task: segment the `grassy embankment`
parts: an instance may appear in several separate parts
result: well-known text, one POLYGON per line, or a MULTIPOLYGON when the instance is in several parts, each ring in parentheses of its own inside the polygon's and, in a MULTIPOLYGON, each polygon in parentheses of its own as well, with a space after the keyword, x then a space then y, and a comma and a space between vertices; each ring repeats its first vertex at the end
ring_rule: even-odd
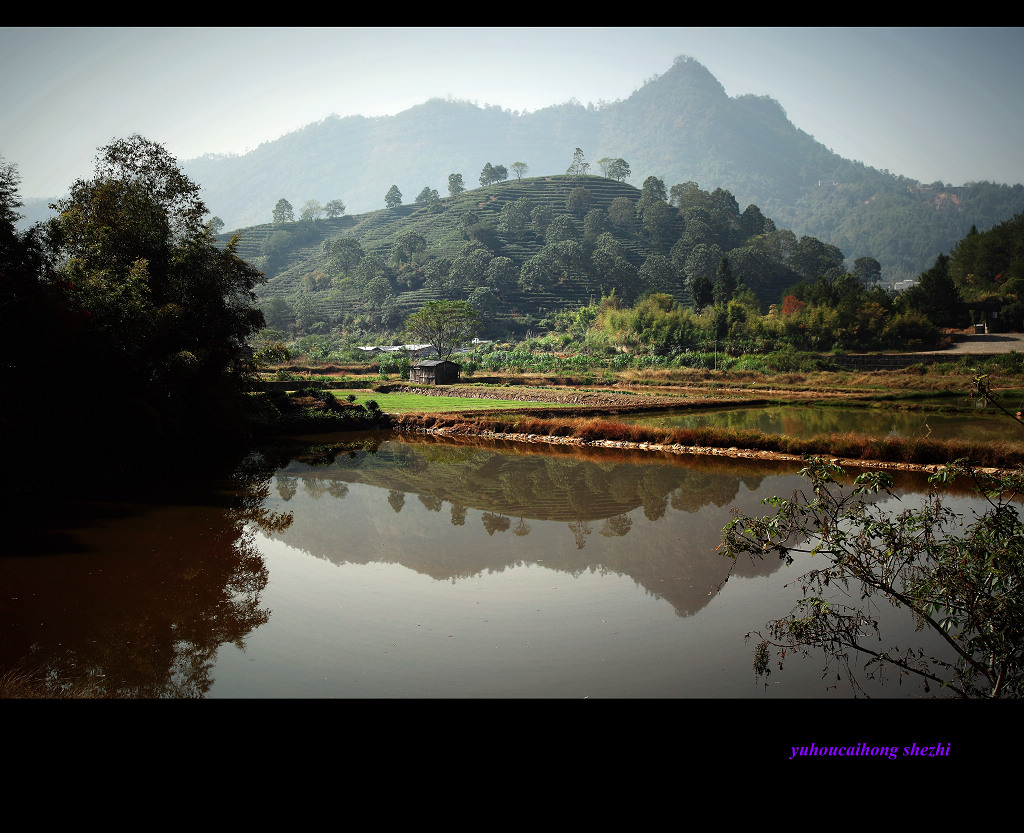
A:
MULTIPOLYGON (((475 435, 528 435, 580 442, 614 441, 692 449, 739 450, 796 456, 819 454, 845 459, 909 465, 936 465, 964 457, 979 466, 1004 468, 1024 465, 1024 427, 1008 416, 1006 441, 990 442, 930 439, 926 437, 875 437, 854 431, 801 438, 725 428, 653 428, 616 421, 617 405, 586 407, 543 401, 527 402, 486 397, 489 390, 506 396, 511 385, 521 385, 542 399, 547 390, 553 399, 575 380, 512 376, 471 385, 481 391, 480 397, 438 396, 364 388, 334 391, 339 398, 374 399, 394 427, 405 430, 426 430, 475 435)), ((937 373, 914 368, 900 371, 768 375, 755 373, 673 372, 622 375, 610 386, 572 388, 583 393, 605 394, 621 403, 628 396, 631 410, 648 399, 652 407, 665 407, 667 399, 677 407, 731 406, 739 403, 766 404, 837 405, 973 414, 977 412, 974 370, 937 373)), ((1019 374, 991 374, 987 384, 1014 412, 1024 397, 1019 374)))

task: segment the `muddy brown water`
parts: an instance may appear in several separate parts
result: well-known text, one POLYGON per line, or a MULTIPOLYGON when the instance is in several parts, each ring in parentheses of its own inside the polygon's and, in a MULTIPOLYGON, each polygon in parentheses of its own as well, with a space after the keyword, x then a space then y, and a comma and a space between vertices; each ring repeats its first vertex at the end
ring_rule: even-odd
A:
MULTIPOLYGON (((794 663, 765 682, 754 679, 747 633, 788 612, 799 594, 793 581, 808 562, 732 562, 715 550, 733 509, 755 514, 766 496, 787 495, 804 482, 788 464, 396 434, 321 436, 309 444, 271 448, 251 455, 230 479, 211 480, 198 473, 190 487, 152 494, 131 484, 114 496, 84 493, 72 501, 17 508, 0 562, 0 665, 37 668, 56 681, 87 681, 109 696, 223 698, 849 698, 850 687, 826 688, 818 661, 794 663)), ((887 637, 917 639, 912 622, 883 611, 887 637)), ((871 687, 878 696, 902 698, 921 695, 908 684, 871 687)), ((899 483, 904 499, 922 487, 922 479, 906 476, 899 483)))

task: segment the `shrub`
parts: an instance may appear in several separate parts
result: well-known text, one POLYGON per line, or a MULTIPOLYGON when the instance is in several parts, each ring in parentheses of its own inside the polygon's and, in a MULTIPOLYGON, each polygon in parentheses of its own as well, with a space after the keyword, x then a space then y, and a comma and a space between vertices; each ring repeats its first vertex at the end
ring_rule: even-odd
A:
POLYGON ((854 479, 852 489, 839 483, 844 470, 828 460, 814 457, 800 473, 811 480, 812 488, 795 492, 791 501, 776 497, 764 502, 775 508, 775 515, 736 516, 723 530, 721 548, 733 559, 744 553, 759 561, 773 553, 789 564, 795 551, 819 556, 817 566, 799 579, 804 596, 789 615, 768 623, 765 629, 747 635, 759 637, 753 669, 759 678, 771 672, 770 651, 777 650, 780 670, 787 656, 820 652, 826 660, 822 677, 841 679, 844 671, 857 692, 853 658, 875 676, 891 672, 901 681, 909 675, 922 680, 926 694, 933 684, 956 696, 986 698, 1024 695, 1024 655, 1021 651, 1022 613, 1020 598, 1024 528, 1011 501, 1022 485, 1021 475, 991 476, 973 469, 962 460, 945 466, 929 479, 936 485, 922 505, 892 512, 869 496, 878 492, 892 496, 893 477, 883 472, 865 472, 854 479), (939 634, 954 651, 953 658, 933 657, 914 645, 893 646, 883 637, 875 611, 866 607, 882 599, 910 611, 919 629, 939 634), (979 493, 987 498, 989 509, 971 519, 946 507, 939 487, 961 476, 970 477, 979 493))

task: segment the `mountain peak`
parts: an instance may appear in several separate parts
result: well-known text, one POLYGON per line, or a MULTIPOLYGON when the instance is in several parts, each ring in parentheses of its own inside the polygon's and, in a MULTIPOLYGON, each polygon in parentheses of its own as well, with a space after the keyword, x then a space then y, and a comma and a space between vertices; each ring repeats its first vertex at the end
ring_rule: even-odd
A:
POLYGON ((650 77, 626 102, 627 107, 649 108, 653 106, 663 109, 666 102, 672 102, 672 106, 687 110, 717 106, 728 102, 728 96, 724 87, 707 68, 694 59, 686 56, 678 56, 668 72, 650 77))
POLYGON ((703 92, 718 97, 724 98, 728 97, 724 87, 712 73, 703 65, 689 56, 681 55, 674 60, 673 65, 661 78, 679 86, 684 86, 695 92, 703 92))

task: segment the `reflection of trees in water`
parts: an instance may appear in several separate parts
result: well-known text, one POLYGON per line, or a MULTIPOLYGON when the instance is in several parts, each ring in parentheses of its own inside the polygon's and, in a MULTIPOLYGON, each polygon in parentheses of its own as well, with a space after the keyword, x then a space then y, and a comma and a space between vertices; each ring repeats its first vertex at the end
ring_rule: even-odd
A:
POLYGON ((444 502, 442 498, 432 495, 421 494, 417 496, 422 505, 432 512, 439 512, 443 506, 444 502))
POLYGON ((276 485, 278 493, 282 499, 287 502, 293 498, 297 492, 297 485, 298 483, 297 478, 285 475, 279 475, 276 479, 276 485))
POLYGON ((586 536, 591 534, 591 530, 589 524, 585 521, 569 522, 569 527, 573 534, 576 544, 577 549, 583 549, 586 541, 586 536))
POLYGON ((982 441, 1005 438, 1005 423, 1002 417, 987 415, 976 418, 961 413, 953 416, 922 412, 840 405, 794 405, 781 406, 754 406, 720 409, 713 412, 692 410, 621 417, 624 422, 671 428, 684 428, 705 426, 742 431, 759 431, 765 433, 777 433, 796 437, 845 433, 853 431, 879 437, 893 435, 912 437, 958 438, 982 441))
POLYGON ((503 515, 487 512, 483 512, 481 518, 484 529, 488 532, 488 534, 493 536, 494 532, 506 532, 510 527, 511 523, 510 518, 503 515))
POLYGON ((497 474, 497 482, 500 492, 500 499, 512 505, 537 505, 542 500, 547 483, 545 472, 534 469, 523 471, 516 471, 511 468, 505 468, 497 474))
MULTIPOLYGON (((385 442, 366 448, 338 442, 333 462, 328 462, 323 446, 318 449, 315 468, 301 455, 292 456, 277 475, 279 493, 295 493, 289 483, 299 476, 311 496, 319 499, 325 494, 346 495, 345 482, 359 482, 383 488, 394 511, 401 511, 405 494, 412 493, 431 511, 439 511, 443 502, 503 515, 575 522, 601 520, 624 515, 641 506, 648 521, 663 518, 668 508, 692 512, 710 504, 725 506, 736 496, 741 484, 756 490, 764 474, 745 472, 737 465, 725 476, 721 466, 705 468, 691 462, 673 465, 641 454, 618 455, 619 459, 595 460, 584 454, 543 453, 536 450, 510 455, 481 445, 467 447, 464 441, 447 447, 434 440, 428 443, 385 442)), ((459 525, 465 514, 456 511, 452 523, 459 525)))
POLYGON ((340 481, 331 480, 329 481, 327 491, 333 498, 342 499, 347 496, 349 489, 348 484, 340 481))
MULTIPOLYGON (((337 499, 343 499, 348 495, 349 487, 345 481, 332 478, 323 478, 315 476, 311 476, 302 479, 305 492, 312 498, 319 501, 325 494, 337 499)), ((285 476, 279 479, 277 490, 284 500, 289 500, 296 492, 296 478, 285 476), (281 480, 285 481, 282 485, 281 480)))
POLYGON ((390 489, 388 492, 388 502, 396 514, 400 513, 405 503, 405 493, 394 489, 390 489))
MULTIPOLYGON (((451 507, 451 526, 464 527, 468 508, 477 510, 489 538, 510 530, 518 537, 528 536, 532 519, 565 523, 574 545, 536 556, 546 567, 574 575, 598 571, 629 576, 651 593, 670 601, 680 615, 688 615, 706 605, 732 565, 715 551, 730 506, 744 486, 754 491, 776 467, 748 461, 687 458, 641 452, 480 443, 471 444, 466 438, 402 437, 380 444, 371 451, 361 450, 354 456, 341 445, 336 464, 310 469, 293 459, 286 462, 285 475, 363 483, 381 489, 392 509, 403 504, 405 494, 414 494, 425 508, 438 513, 446 503, 451 507), (688 515, 682 536, 678 518, 658 532, 670 510, 688 515), (621 547, 617 542, 635 534, 640 513, 645 522, 642 537, 621 547), (597 554, 591 554, 595 528, 601 536, 597 554)), ((519 557, 507 545, 472 549, 446 546, 438 537, 436 546, 386 546, 387 559, 439 579, 453 580, 512 566, 519 557)), ((337 539, 311 529, 308 540, 289 536, 289 543, 334 561, 338 551, 328 551, 317 542, 337 539)), ((375 548, 364 548, 367 560, 378 560, 375 548)), ((345 561, 360 558, 350 550, 345 550, 345 561)), ((761 574, 778 568, 762 565, 761 574)))
MULTIPOLYGON (((0 636, 5 664, 23 660, 24 666, 60 684, 88 680, 99 694, 147 698, 204 696, 213 684, 211 673, 218 650, 227 643, 243 649, 247 636, 271 617, 260 601, 269 575, 255 538, 256 532, 279 533, 290 527, 292 515, 267 509, 273 467, 265 468, 257 458, 248 458, 233 475, 229 489, 214 493, 199 483, 175 484, 173 492, 151 494, 134 483, 131 497, 107 495, 93 504, 75 506, 84 516, 73 532, 83 553, 71 556, 55 550, 45 558, 29 557, 2 562, 4 589, 31 599, 46 586, 45 611, 33 618, 22 616, 0 636), (105 512, 114 523, 103 522, 105 512)), ((41 527, 63 521, 51 503, 36 521, 41 527)))
POLYGON ((601 534, 607 537, 618 537, 625 536, 630 530, 632 526, 632 521, 628 516, 619 514, 606 520, 600 531, 601 534))
POLYGON ((664 517, 668 504, 668 499, 667 495, 661 494, 642 494, 642 503, 645 516, 648 520, 655 521, 664 517))

